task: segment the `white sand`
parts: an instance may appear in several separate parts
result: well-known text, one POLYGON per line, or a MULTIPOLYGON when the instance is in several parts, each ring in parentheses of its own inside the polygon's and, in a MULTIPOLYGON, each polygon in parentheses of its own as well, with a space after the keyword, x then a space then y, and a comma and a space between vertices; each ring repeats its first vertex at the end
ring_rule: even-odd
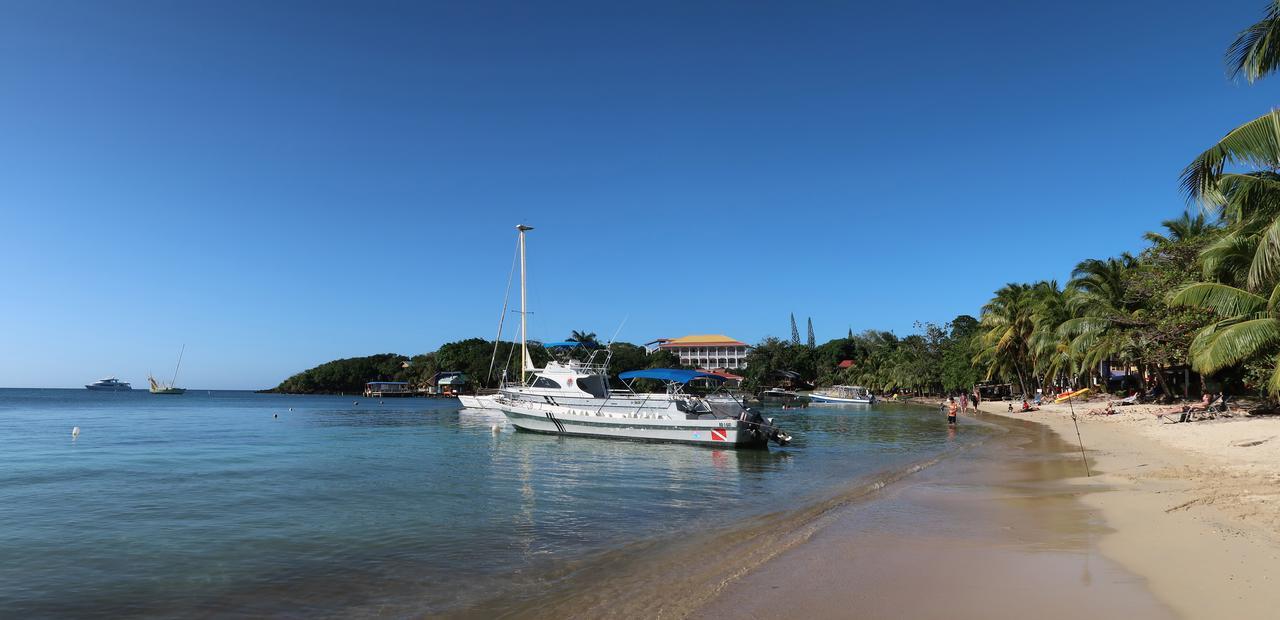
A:
MULTIPOLYGON (((1075 403, 1079 431, 1096 476, 1094 480, 1077 480, 1082 484, 1103 483, 1102 491, 1083 494, 1083 502, 1099 509, 1107 525, 1115 531, 1100 542, 1101 551, 1148 581, 1153 592, 1176 612, 1191 618, 1280 618, 1280 419, 1238 417, 1167 425, 1153 413, 1167 408, 1140 406, 1118 408, 1122 413, 1110 416, 1087 415, 1105 402, 1075 403)), ((1077 440, 1069 405, 1047 405, 1037 412, 1008 414, 1007 403, 983 403, 983 412, 1043 422, 1068 441, 1077 440)))

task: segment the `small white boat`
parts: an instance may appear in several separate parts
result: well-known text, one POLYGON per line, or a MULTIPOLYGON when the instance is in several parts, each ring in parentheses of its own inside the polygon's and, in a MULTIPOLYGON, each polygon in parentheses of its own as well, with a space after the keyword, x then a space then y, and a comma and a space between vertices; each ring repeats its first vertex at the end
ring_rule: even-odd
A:
POLYGON ((131 383, 119 381, 116 377, 107 377, 93 383, 85 385, 85 388, 94 391, 131 391, 131 383))
MULTIPOLYGON (((723 447, 766 447, 771 440, 783 446, 792 438, 773 425, 772 421, 738 403, 713 402, 684 390, 689 382, 697 380, 722 385, 726 378, 715 374, 683 369, 647 369, 620 373, 626 389, 615 389, 610 385, 608 367, 611 351, 593 344, 573 341, 544 343, 545 348, 559 352, 562 358, 535 369, 528 351, 526 322, 525 233, 533 228, 518 225, 521 284, 520 333, 521 359, 519 380, 502 385, 493 403, 517 430, 551 434, 646 441, 673 442, 723 447), (662 393, 641 393, 633 388, 637 379, 657 380, 666 388, 662 393), (592 350, 585 361, 573 357, 582 348, 592 350)), ((483 399, 467 400, 462 404, 489 405, 483 399)))
POLYGON ((813 404, 873 404, 877 399, 867 388, 860 386, 848 386, 839 385, 813 392, 808 396, 813 404))
POLYGON ((497 401, 498 396, 497 392, 492 394, 476 395, 460 395, 457 397, 464 409, 477 409, 498 410, 497 401))

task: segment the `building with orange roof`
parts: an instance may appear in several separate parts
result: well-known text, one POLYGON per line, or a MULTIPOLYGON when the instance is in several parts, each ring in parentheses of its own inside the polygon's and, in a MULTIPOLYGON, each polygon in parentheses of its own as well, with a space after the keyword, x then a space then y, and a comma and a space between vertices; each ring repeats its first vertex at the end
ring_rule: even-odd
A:
POLYGON ((721 334, 705 334, 701 335, 692 335, 671 339, 659 339, 646 344, 653 349, 670 351, 678 356, 682 365, 708 369, 716 368, 723 369, 739 369, 746 368, 746 357, 750 347, 742 342, 721 334))

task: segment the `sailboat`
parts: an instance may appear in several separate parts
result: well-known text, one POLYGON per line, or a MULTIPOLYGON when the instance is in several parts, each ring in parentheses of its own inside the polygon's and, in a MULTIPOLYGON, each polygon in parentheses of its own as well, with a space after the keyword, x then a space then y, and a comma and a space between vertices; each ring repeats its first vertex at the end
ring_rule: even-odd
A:
POLYGON ((149 374, 148 378, 150 385, 150 393, 154 394, 169 395, 180 395, 184 394, 186 390, 175 386, 177 376, 185 349, 185 345, 183 345, 178 359, 173 378, 168 385, 162 384, 149 374))
POLYGON ((590 344, 570 341, 543 344, 549 351, 562 353, 542 368, 535 368, 528 352, 526 295, 525 234, 534 228, 520 224, 518 229, 521 281, 521 364, 519 381, 504 383, 492 403, 517 430, 560 435, 693 444, 731 448, 766 448, 770 442, 785 446, 792 438, 757 412, 747 408, 735 398, 701 397, 683 389, 691 382, 723 383, 723 376, 685 369, 649 369, 621 373, 622 388, 610 386, 608 366, 612 353, 608 347, 593 349, 582 362, 570 353, 590 344), (661 382, 666 389, 659 393, 638 393, 632 387, 638 378, 661 382))

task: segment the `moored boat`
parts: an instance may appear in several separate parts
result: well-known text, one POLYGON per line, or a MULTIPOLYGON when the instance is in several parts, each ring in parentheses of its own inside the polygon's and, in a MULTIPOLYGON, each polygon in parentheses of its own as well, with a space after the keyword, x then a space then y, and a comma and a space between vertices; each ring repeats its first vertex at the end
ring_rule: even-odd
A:
POLYGON ((167 384, 162 384, 149 374, 148 379, 150 385, 149 389, 150 393, 160 395, 180 395, 185 394, 186 389, 176 387, 176 379, 185 349, 185 345, 183 345, 176 365, 173 379, 167 384))
POLYGON ((809 397, 812 403, 817 404, 873 404, 877 398, 867 388, 860 386, 848 386, 839 385, 810 393, 809 397))
POLYGON ((94 391, 128 391, 132 390, 130 383, 121 381, 114 377, 107 377, 90 384, 85 385, 85 388, 94 391))
MULTIPOLYGON (((518 430, 572 436, 683 443, 736 448, 766 447, 770 440, 784 446, 792 438, 760 415, 736 401, 709 400, 685 390, 690 381, 703 381, 719 387, 725 378, 711 373, 682 369, 648 369, 620 373, 624 388, 614 388, 609 381, 608 363, 613 353, 608 348, 575 341, 544 343, 546 349, 560 352, 560 359, 549 361, 542 369, 534 368, 528 350, 526 316, 525 233, 533 228, 518 225, 521 280, 520 373, 518 381, 505 383, 492 402, 518 430), (660 381, 665 391, 657 393, 637 392, 634 388, 637 379, 660 381)), ((464 406, 489 404, 478 398, 462 401, 464 406)))

